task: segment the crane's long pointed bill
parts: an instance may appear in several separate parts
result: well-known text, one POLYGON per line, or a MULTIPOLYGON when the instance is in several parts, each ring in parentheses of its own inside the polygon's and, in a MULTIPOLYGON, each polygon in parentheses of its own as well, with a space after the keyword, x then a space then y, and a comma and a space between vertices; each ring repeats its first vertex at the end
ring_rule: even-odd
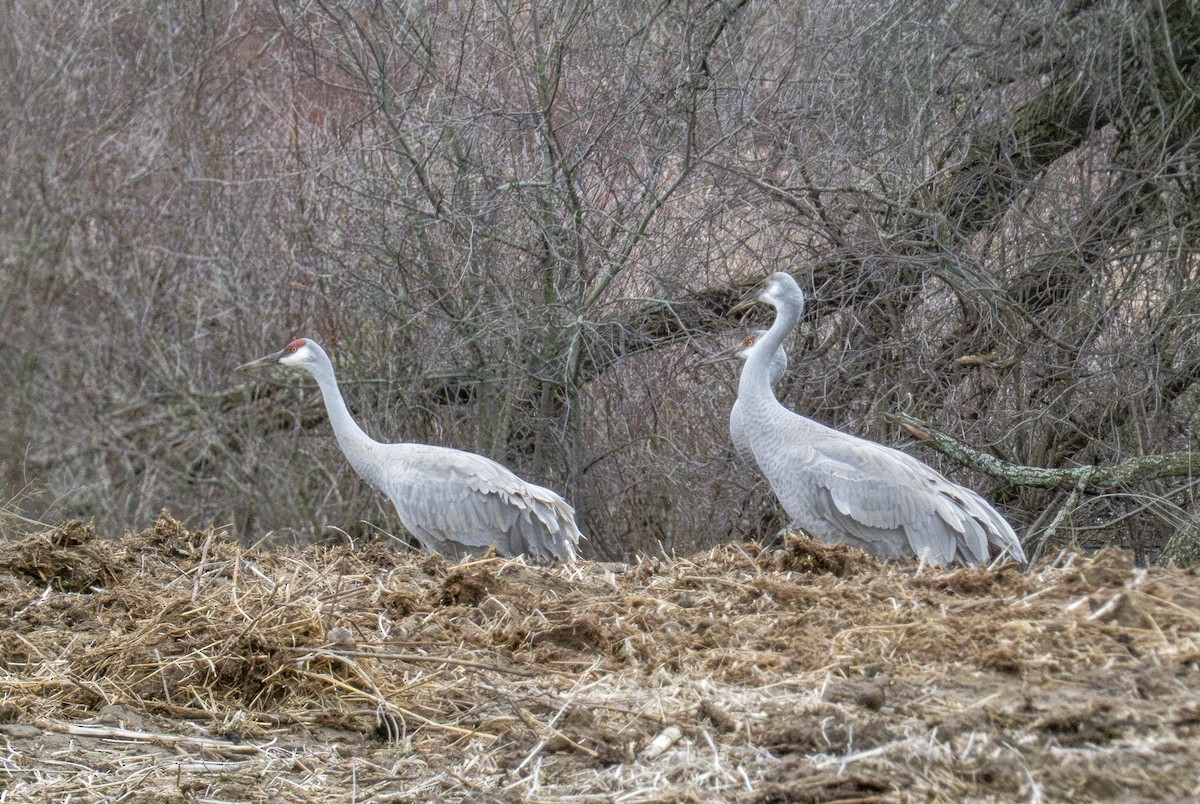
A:
POLYGON ((728 347, 699 360, 696 365, 708 365, 723 362, 731 359, 744 347, 744 343, 741 342, 733 346, 728 347))
POLYGON ((733 315, 743 313, 752 308, 759 303, 758 292, 757 290, 750 295, 746 297, 729 310, 729 315, 733 315))
POLYGON ((237 366, 235 370, 250 370, 259 368, 277 363, 286 354, 286 350, 280 350, 280 351, 249 362, 241 365, 237 366))

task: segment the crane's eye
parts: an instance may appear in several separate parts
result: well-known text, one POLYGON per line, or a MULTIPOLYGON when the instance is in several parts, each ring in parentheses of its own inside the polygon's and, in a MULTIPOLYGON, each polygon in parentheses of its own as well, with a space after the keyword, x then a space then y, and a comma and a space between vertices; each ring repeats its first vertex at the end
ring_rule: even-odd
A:
POLYGON ((290 345, 287 350, 291 353, 294 353, 298 351, 298 347, 294 345, 290 345))

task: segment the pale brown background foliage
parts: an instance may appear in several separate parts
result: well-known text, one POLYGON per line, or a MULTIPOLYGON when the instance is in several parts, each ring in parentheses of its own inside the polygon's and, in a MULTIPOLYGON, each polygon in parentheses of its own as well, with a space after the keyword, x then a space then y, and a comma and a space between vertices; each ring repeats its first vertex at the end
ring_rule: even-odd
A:
MULTIPOLYGON (((146 526, 164 505, 191 524, 231 525, 241 539, 329 537, 332 525, 358 536, 401 529, 385 500, 356 479, 337 451, 312 384, 299 377, 247 378, 230 369, 305 334, 333 353, 350 405, 367 431, 384 440, 415 439, 480 451, 575 501, 595 558, 692 549, 743 536, 769 536, 782 523, 756 471, 733 458, 725 428, 735 369, 697 364, 748 326, 727 314, 750 283, 785 268, 816 294, 794 346, 785 404, 850 432, 896 445, 906 439, 887 415, 904 410, 1009 463, 1049 468, 1108 464, 1191 447, 1200 363, 1200 285, 1197 281, 1200 21, 1188 0, 928 3, 634 2, 158 4, 128 0, 23 0, 0 7, 0 148, 0 470, 7 509, 48 520, 81 516, 107 532, 146 526)), ((1131 545, 1144 560, 1195 551, 1196 515, 1192 481, 1178 476, 1075 497, 1053 539, 1131 545)), ((919 447, 918 454, 995 500, 1020 530, 1046 524, 1072 490, 1033 488, 974 475, 919 447)))

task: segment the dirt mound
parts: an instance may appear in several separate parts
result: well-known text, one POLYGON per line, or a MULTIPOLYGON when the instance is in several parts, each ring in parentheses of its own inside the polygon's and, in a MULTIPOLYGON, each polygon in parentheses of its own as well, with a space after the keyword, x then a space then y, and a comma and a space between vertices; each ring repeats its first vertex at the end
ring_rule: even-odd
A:
POLYGON ((8 744, 3 791, 7 799, 195 796, 241 800, 391 798, 441 800, 614 796, 629 800, 740 798, 749 801, 962 798, 1162 798, 1200 794, 1200 596, 1194 571, 1134 567, 1124 552, 1058 556, 1022 574, 1016 567, 947 571, 879 563, 854 550, 789 537, 779 549, 735 544, 676 561, 541 567, 492 558, 452 566, 439 558, 371 545, 363 549, 243 550, 217 530, 190 531, 164 512, 152 529, 107 541, 77 522, 7 542, 0 554, 0 732, 8 744))
POLYGON ((97 540, 95 531, 89 526, 74 520, 65 522, 53 529, 6 546, 6 556, 3 567, 14 576, 58 591, 82 592, 94 586, 104 586, 114 581, 123 569, 121 557, 111 552, 111 545, 97 540))

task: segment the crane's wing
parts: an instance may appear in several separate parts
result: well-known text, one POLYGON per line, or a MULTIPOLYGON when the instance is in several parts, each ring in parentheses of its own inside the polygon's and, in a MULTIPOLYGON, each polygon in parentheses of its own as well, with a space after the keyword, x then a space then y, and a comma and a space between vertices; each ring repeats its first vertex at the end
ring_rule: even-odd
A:
MULTIPOLYGON (((832 431, 836 436, 796 445, 789 449, 791 465, 799 467, 795 482, 809 485, 803 496, 813 508, 812 512, 835 530, 839 530, 868 545, 899 547, 905 540, 916 556, 923 556, 931 563, 946 565, 953 563, 960 553, 965 563, 978 564, 988 561, 990 542, 1022 559, 1019 543, 1011 527, 979 495, 952 482, 914 458, 884 446, 832 431)), ((776 494, 785 500, 784 489, 776 488, 776 494)))
POLYGON ((426 549, 450 556, 481 553, 491 545, 504 556, 526 555, 538 560, 574 560, 581 535, 575 521, 573 508, 555 492, 522 480, 505 467, 482 456, 453 449, 420 445, 397 445, 405 448, 404 461, 397 461, 384 477, 381 489, 391 498, 404 525, 426 549))
POLYGON ((1023 563, 1026 559, 1018 536, 1010 524, 994 507, 975 491, 953 482, 932 468, 910 455, 882 445, 873 445, 909 469, 915 482, 924 482, 930 496, 937 498, 939 517, 957 531, 961 525, 960 551, 968 560, 972 555, 981 564, 989 559, 989 545, 1004 554, 1023 563), (963 551, 964 540, 970 552, 963 551))

